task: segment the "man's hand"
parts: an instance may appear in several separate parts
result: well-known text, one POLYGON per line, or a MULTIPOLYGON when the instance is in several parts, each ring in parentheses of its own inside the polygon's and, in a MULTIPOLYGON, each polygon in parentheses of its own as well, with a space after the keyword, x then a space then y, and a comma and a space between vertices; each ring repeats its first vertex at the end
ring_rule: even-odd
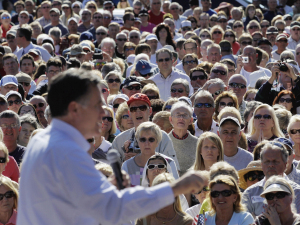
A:
POLYGON ((290 65, 289 64, 289 63, 284 62, 284 64, 288 67, 288 71, 284 73, 286 73, 290 78, 291 76, 291 78, 293 81, 297 79, 297 77, 292 66, 290 65))
POLYGON ((244 66, 242 57, 243 56, 239 55, 236 62, 237 67, 235 73, 235 74, 239 74, 243 66, 244 66))
POLYGON ((203 189, 205 181, 206 183, 207 181, 207 179, 203 176, 201 171, 189 171, 180 178, 171 184, 174 194, 175 197, 181 194, 189 194, 198 192, 198 191, 203 189))
MULTIPOLYGON (((121 171, 122 173, 123 182, 122 185, 126 188, 130 187, 131 184, 129 175, 123 170, 121 171)), ((117 187, 118 190, 118 188, 117 181, 115 176, 113 173, 112 175, 108 177, 108 179, 113 185, 117 187)))
POLYGON ((108 56, 110 55, 105 52, 103 51, 102 50, 103 60, 107 62, 112 62, 113 61, 112 57, 108 56))
POLYGON ((268 82, 273 85, 274 81, 277 80, 278 80, 279 75, 280 71, 279 66, 276 62, 276 64, 274 64, 271 70, 272 74, 271 77, 270 77, 268 82))
POLYGON ((137 155, 137 153, 129 152, 129 146, 131 142, 131 140, 127 140, 124 144, 125 154, 124 152, 125 156, 125 161, 137 155))

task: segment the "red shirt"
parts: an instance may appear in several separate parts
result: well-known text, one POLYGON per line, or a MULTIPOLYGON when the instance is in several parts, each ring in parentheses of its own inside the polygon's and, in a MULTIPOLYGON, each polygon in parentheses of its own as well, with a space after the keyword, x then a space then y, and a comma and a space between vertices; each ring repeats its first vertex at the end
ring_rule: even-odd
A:
POLYGON ((11 29, 12 25, 9 25, 9 29, 7 30, 4 29, 3 25, 1 25, 2 31, 3 31, 2 36, 4 38, 6 38, 6 33, 11 29))
POLYGON ((154 15, 152 11, 150 10, 148 11, 150 18, 148 22, 152 23, 153 24, 157 25, 163 22, 163 17, 165 13, 161 11, 160 10, 160 14, 158 16, 154 15))
POLYGON ((9 156, 9 161, 6 166, 5 169, 2 174, 3 175, 10 178, 12 180, 18 183, 19 179, 19 174, 20 174, 18 166, 16 160, 13 158, 15 157, 9 156))

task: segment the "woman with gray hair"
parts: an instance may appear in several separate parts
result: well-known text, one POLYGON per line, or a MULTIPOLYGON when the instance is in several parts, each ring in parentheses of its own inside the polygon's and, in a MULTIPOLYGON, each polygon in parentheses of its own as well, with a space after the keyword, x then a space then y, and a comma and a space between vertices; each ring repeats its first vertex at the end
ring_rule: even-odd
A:
POLYGON ((110 72, 104 78, 108 84, 110 93, 110 95, 117 94, 119 94, 120 84, 121 86, 122 80, 122 76, 120 72, 115 70, 110 72))
POLYGON ((214 78, 216 79, 212 79, 208 81, 207 81, 203 87, 203 90, 205 90, 209 91, 212 95, 214 99, 215 100, 219 94, 220 95, 224 90, 225 92, 226 87, 225 83, 220 79, 218 78, 214 78))
POLYGON ((189 91, 190 91, 189 87, 189 83, 186 79, 178 78, 179 79, 175 79, 171 85, 171 97, 174 98, 179 98, 183 96, 188 97, 189 95, 189 91))

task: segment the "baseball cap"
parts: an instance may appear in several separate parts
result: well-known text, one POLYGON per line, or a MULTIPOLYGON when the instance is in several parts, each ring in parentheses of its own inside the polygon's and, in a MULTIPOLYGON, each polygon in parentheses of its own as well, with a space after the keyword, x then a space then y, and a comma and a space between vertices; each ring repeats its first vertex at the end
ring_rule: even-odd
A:
POLYGON ((153 69, 148 61, 144 60, 139 60, 136 65, 136 69, 140 74, 144 75, 146 74, 153 73, 154 69, 153 69))
POLYGON ((91 46, 87 43, 82 42, 81 41, 80 46, 82 46, 83 50, 85 48, 88 48, 91 52, 91 46))
POLYGON ((221 51, 227 52, 231 51, 231 46, 230 42, 226 40, 222 40, 219 44, 221 48, 221 51))
POLYGON ((1 85, 0 86, 2 87, 9 84, 14 84, 12 85, 18 86, 18 82, 17 78, 13 75, 5 75, 7 76, 3 76, 0 82, 1 85))
POLYGON ((141 84, 139 80, 138 80, 136 76, 129 76, 131 77, 127 77, 124 81, 122 85, 121 83, 120 89, 122 89, 124 87, 128 87, 135 84, 141 84))
POLYGON ((10 96, 15 95, 17 95, 22 101, 22 97, 20 93, 16 91, 12 91, 12 90, 8 92, 5 96, 5 97, 7 100, 10 96))
POLYGON ((191 27, 191 21, 185 20, 181 22, 181 25, 182 29, 184 27, 191 27))
POLYGON ((156 35, 154 34, 149 34, 149 36, 148 34, 145 40, 145 41, 152 40, 157 40, 158 42, 158 39, 156 35))
POLYGON ((268 45, 272 47, 272 46, 271 42, 267 39, 266 38, 262 38, 262 39, 258 41, 258 46, 265 44, 268 45))
POLYGON ((93 40, 93 36, 91 32, 87 31, 84 31, 86 32, 81 33, 80 38, 80 42, 84 40, 88 40, 92 41, 93 40))
POLYGON ((299 27, 300 29, 300 22, 298 21, 293 21, 290 26, 291 30, 293 27, 299 27))
POLYGON ((231 121, 235 123, 240 127, 241 127, 241 126, 238 119, 234 117, 230 116, 229 116, 225 118, 223 118, 220 122, 219 127, 221 127, 224 122, 229 121, 231 121))
POLYGON ((72 45, 72 46, 69 54, 73 56, 74 55, 84 54, 84 55, 86 54, 83 50, 82 46, 78 44, 76 44, 72 45))
POLYGON ((277 138, 273 140, 281 143, 289 147, 292 152, 294 151, 292 145, 293 147, 293 144, 289 139, 285 138, 277 138))
POLYGON ((276 37, 276 41, 280 40, 281 39, 286 39, 287 40, 288 39, 286 35, 284 34, 280 34, 276 37))
POLYGON ((289 194, 292 194, 292 192, 288 186, 282 182, 280 181, 276 181, 276 183, 272 183, 268 185, 260 196, 264 198, 267 193, 276 192, 285 192, 289 194))
POLYGON ((132 95, 127 102, 127 103, 129 107, 131 103, 135 101, 143 101, 148 104, 149 107, 151 107, 151 103, 147 95, 139 93, 132 95))
POLYGON ((0 98, 4 100, 6 103, 7 101, 7 100, 3 94, 0 94, 0 98))
POLYGON ((218 17, 218 21, 222 20, 220 19, 225 19, 227 22, 227 17, 223 15, 221 15, 218 17))
POLYGON ((181 101, 185 102, 191 106, 192 108, 192 103, 190 99, 191 98, 185 97, 187 96, 183 96, 177 99, 180 101, 181 101))
POLYGON ((22 72, 18 72, 20 73, 16 74, 16 77, 19 83, 20 82, 31 83, 32 79, 31 78, 28 74, 22 72))
POLYGON ((36 49, 32 49, 27 53, 30 54, 31 53, 35 55, 41 56, 41 54, 40 50, 36 49))
POLYGON ((25 13, 28 17, 29 15, 30 14, 26 11, 22 11, 18 14, 20 15, 25 13))
POLYGON ((141 19, 137 17, 135 18, 135 22, 137 22, 141 23, 141 19))
POLYGON ((116 95, 113 99, 112 104, 112 106, 117 99, 122 99, 126 101, 126 103, 129 99, 127 95, 123 94, 120 94, 116 95))
POLYGON ((131 54, 127 57, 126 62, 129 63, 133 64, 136 56, 135 54, 131 54))
POLYGON ((14 29, 10 29, 6 34, 6 38, 7 36, 7 35, 11 35, 15 37, 16 37, 16 30, 14 29))
POLYGON ((78 25, 78 22, 76 18, 72 17, 68 19, 68 24, 67 22, 68 26, 70 22, 73 21, 77 23, 78 25))
POLYGON ((113 2, 111 1, 105 1, 103 4, 103 6, 107 4, 113 4, 113 2))
POLYGON ((49 13, 54 12, 58 14, 60 14, 60 11, 56 8, 53 8, 49 11, 51 12, 49 13))
POLYGON ((0 46, 0 54, 4 55, 6 53, 4 47, 2 46, 0 46))
POLYGON ((274 26, 271 26, 267 28, 266 34, 277 33, 278 33, 278 28, 274 26))
POLYGON ((142 9, 139 13, 139 16, 144 15, 149 15, 148 11, 146 9, 142 9))
POLYGON ((5 51, 5 53, 12 53, 12 51, 10 47, 8 46, 3 46, 3 47, 5 51))

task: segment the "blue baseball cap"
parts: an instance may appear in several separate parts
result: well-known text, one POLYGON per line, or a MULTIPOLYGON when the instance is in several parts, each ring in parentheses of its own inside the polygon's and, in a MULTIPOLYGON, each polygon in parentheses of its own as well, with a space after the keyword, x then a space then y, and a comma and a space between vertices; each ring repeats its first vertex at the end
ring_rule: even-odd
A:
POLYGON ((86 32, 81 33, 80 38, 80 42, 84 40, 88 40, 92 41, 93 40, 93 36, 91 32, 87 31, 84 31, 86 32))
POLYGON ((12 84, 16 86, 18 86, 18 82, 17 78, 13 75, 5 75, 7 76, 3 76, 0 82, 0 86, 2 87, 8 84, 12 84))
POLYGON ((293 148, 293 144, 289 139, 285 138, 277 138, 273 140, 279 142, 280 142, 280 143, 285 145, 289 147, 292 152, 294 151, 293 148))
POLYGON ((151 66, 149 62, 145 60, 139 60, 136 65, 136 72, 137 70, 140 74, 144 75, 147 74, 155 72, 154 71, 154 70, 151 66))

